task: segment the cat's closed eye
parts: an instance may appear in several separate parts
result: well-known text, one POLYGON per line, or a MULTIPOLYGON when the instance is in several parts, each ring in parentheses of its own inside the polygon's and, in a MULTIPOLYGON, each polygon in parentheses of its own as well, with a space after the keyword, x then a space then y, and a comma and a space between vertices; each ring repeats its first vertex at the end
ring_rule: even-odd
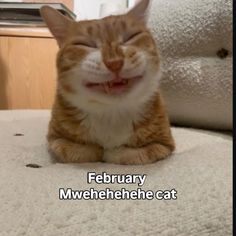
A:
POLYGON ((97 48, 97 45, 93 42, 88 42, 80 40, 79 40, 72 42, 72 45, 79 46, 81 46, 91 48, 97 48))
POLYGON ((134 39, 138 36, 142 34, 142 32, 140 31, 127 35, 124 39, 124 43, 127 43, 134 39))

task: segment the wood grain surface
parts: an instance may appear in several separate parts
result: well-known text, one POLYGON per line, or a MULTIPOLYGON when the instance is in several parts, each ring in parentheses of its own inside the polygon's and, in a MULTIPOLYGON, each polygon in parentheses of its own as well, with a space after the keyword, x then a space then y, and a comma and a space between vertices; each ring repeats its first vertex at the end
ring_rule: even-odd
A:
POLYGON ((55 40, 51 38, 24 37, 0 36, 0 109, 38 109, 51 108, 54 97, 56 78, 56 72, 55 63, 56 53, 58 49, 55 40))

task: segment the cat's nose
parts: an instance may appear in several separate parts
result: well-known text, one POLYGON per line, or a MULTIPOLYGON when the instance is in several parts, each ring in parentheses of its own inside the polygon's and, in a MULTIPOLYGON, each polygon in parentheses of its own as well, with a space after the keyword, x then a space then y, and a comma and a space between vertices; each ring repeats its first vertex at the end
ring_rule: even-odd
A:
POLYGON ((119 58, 115 59, 111 59, 104 61, 105 64, 107 68, 111 71, 115 73, 119 72, 122 68, 124 64, 124 60, 122 58, 119 58))

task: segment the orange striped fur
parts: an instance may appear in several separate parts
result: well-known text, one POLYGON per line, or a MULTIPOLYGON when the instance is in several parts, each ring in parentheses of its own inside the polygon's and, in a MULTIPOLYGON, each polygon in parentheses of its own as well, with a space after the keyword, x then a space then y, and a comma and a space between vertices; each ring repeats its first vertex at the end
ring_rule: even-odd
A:
POLYGON ((158 86, 160 75, 160 59, 158 50, 154 40, 145 23, 146 12, 149 2, 148 0, 141 0, 132 10, 123 15, 108 16, 102 19, 77 22, 68 19, 50 7, 41 8, 41 14, 58 43, 60 48, 57 58, 58 80, 57 90, 47 137, 50 150, 57 156, 58 160, 66 163, 71 162, 93 162, 102 161, 120 164, 143 164, 152 163, 165 158, 171 154, 175 148, 169 122, 158 86))

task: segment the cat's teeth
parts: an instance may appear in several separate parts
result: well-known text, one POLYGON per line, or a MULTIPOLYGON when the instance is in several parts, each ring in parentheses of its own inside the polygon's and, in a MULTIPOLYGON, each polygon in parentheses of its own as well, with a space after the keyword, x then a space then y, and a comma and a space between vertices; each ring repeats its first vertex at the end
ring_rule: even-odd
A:
POLYGON ((106 93, 109 93, 110 91, 108 84, 109 83, 103 83, 103 87, 106 93))
POLYGON ((127 80, 123 80, 122 83, 126 85, 127 83, 128 85, 128 80, 126 79, 127 80))

